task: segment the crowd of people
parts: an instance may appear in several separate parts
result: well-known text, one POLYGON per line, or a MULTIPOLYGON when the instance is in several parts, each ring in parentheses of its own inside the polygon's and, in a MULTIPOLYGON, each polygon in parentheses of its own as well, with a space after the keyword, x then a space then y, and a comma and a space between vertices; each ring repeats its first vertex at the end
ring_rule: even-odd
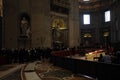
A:
POLYGON ((2 58, 3 56, 6 64, 17 63, 22 63, 29 62, 37 60, 40 60, 46 58, 46 59, 50 57, 51 56, 50 52, 51 54, 51 49, 50 48, 46 48, 42 49, 38 48, 24 49, 25 48, 17 49, 11 49, 3 48, 5 49, 1 49, 0 51, 0 55, 2 58))
MULTIPOLYGON (((15 63, 22 63, 29 62, 33 61, 38 60, 50 59, 52 54, 50 53, 53 51, 55 51, 59 49, 44 48, 32 48, 24 49, 26 48, 21 48, 11 49, 3 48, 1 49, 0 50, 0 57, 4 58, 4 63, 8 64, 15 63)), ((108 50, 105 51, 105 55, 100 54, 99 59, 98 57, 98 62, 113 63, 120 64, 120 53, 119 49, 112 51, 112 53, 108 50)), ((87 50, 88 49, 82 49, 78 47, 77 48, 73 47, 74 48, 64 48, 61 50, 70 50, 73 56, 74 52, 77 51, 77 54, 78 52, 80 56, 85 56, 85 54, 87 50)))

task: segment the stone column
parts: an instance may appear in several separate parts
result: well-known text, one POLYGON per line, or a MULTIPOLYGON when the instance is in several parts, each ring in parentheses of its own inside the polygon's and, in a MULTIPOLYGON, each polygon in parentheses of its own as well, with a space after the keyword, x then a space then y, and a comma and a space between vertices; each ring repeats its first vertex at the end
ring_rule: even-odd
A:
POLYGON ((70 5, 69 18, 69 47, 79 46, 80 44, 80 27, 79 24, 80 22, 79 19, 80 21, 79 17, 80 19, 79 14, 79 4, 78 0, 70 0, 70 5))
POLYGON ((32 31, 31 29, 32 35, 32 47, 51 47, 51 33, 50 29, 51 31, 50 20, 50 0, 31 0, 30 5, 31 3, 31 27, 32 31))
POLYGON ((111 26, 112 24, 111 29, 111 42, 114 43, 118 42, 119 41, 118 37, 119 39, 119 33, 118 35, 119 31, 118 22, 118 17, 116 11, 117 13, 117 10, 113 8, 111 11, 112 15, 111 18, 112 16, 111 21, 111 26))
POLYGON ((96 41, 93 43, 100 43, 100 31, 101 23, 100 25, 101 19, 101 13, 95 12, 97 13, 94 13, 92 17, 94 18, 93 21, 95 29, 95 36, 94 34, 95 38, 94 40, 96 41))
MULTIPOLYGON (((119 11, 120 5, 118 5, 117 10, 116 12, 118 16, 117 15, 118 20, 116 26, 117 26, 119 30, 118 31, 118 37, 117 35, 119 43, 120 41, 120 9, 119 11)), ((119 1, 119 3, 120 3, 120 2, 119 1)))
POLYGON ((3 34, 1 35, 5 36, 1 38, 4 38, 2 40, 3 42, 2 47, 8 48, 12 49, 10 48, 16 48, 17 46, 17 38, 18 34, 17 36, 18 30, 17 31, 18 23, 18 1, 16 0, 3 0, 3 26, 2 31, 3 29, 3 34))

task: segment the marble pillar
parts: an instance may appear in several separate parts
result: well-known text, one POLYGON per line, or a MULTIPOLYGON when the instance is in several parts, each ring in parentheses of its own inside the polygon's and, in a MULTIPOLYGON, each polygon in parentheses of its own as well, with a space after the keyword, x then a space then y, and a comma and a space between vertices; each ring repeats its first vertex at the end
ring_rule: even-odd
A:
POLYGON ((70 5, 69 18, 69 47, 75 47, 80 45, 80 25, 79 27, 80 24, 79 17, 80 19, 79 14, 79 4, 78 0, 70 0, 70 5))

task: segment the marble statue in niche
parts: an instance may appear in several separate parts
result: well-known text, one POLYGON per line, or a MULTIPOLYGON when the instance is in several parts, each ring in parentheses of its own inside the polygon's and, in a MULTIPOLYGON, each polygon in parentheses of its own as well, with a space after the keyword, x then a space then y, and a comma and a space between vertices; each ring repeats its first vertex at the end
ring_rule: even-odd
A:
POLYGON ((25 38, 29 38, 30 36, 31 31, 30 30, 30 24, 28 18, 26 16, 22 16, 21 18, 20 25, 20 37, 25 38))

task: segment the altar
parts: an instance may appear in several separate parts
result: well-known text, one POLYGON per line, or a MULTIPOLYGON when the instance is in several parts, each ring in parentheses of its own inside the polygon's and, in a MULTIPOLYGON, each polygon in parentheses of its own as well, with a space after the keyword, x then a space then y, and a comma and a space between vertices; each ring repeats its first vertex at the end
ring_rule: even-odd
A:
POLYGON ((104 57, 105 53, 105 51, 101 49, 100 50, 96 50, 91 52, 85 53, 85 56, 81 56, 78 54, 76 54, 72 56, 67 56, 68 58, 79 59, 91 61, 98 61, 98 59, 101 53, 104 57))

